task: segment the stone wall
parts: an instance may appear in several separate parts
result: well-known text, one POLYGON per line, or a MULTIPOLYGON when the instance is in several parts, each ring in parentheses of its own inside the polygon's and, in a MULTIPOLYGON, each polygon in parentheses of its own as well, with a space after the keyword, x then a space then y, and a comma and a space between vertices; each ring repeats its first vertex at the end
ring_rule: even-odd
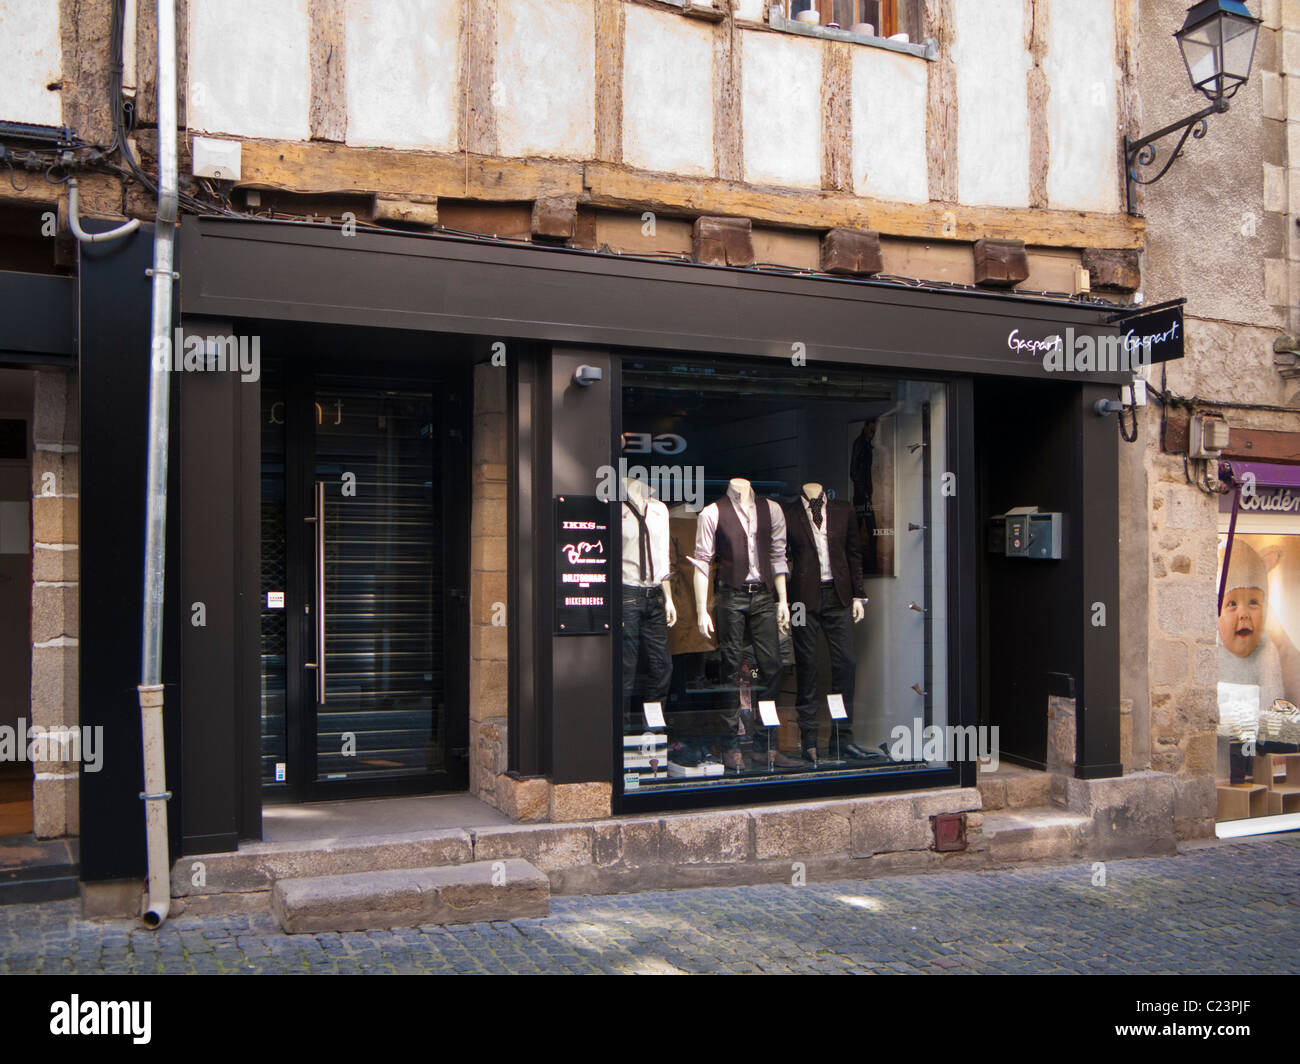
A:
MULTIPOLYGON (((79 725, 78 679, 79 587, 79 449, 77 380, 73 374, 59 370, 35 371, 32 468, 33 540, 31 724, 46 727, 71 727, 79 725)), ((79 833, 78 765, 59 761, 39 761, 33 766, 34 832, 43 839, 79 833)))
POLYGON ((507 604, 507 479, 506 368, 486 364, 475 367, 472 454, 472 482, 470 622, 470 693, 469 722, 470 793, 489 804, 498 805, 497 777, 507 769, 508 674, 507 604))
MULTIPOLYGON (((1142 191, 1140 205, 1149 223, 1143 278, 1147 303, 1186 296, 1186 357, 1154 370, 1151 381, 1176 395, 1237 405, 1217 408, 1232 428, 1300 430, 1300 416, 1264 408, 1295 404, 1295 384, 1275 367, 1275 343, 1283 338, 1300 271, 1290 263, 1300 252, 1291 220, 1290 133, 1300 119, 1300 93, 1286 91, 1288 68, 1300 74, 1300 3, 1265 0, 1251 9, 1263 17, 1253 76, 1232 100, 1230 112, 1212 117, 1205 140, 1192 143, 1162 181, 1142 191)), ((1139 441, 1121 446, 1124 624, 1123 694, 1133 705, 1133 765, 1172 775, 1174 828, 1179 839, 1212 837, 1214 831, 1218 665, 1216 639, 1219 500, 1189 481, 1181 453, 1186 444, 1177 409, 1170 408, 1172 431, 1162 446, 1160 405, 1144 407, 1139 441)), ((1205 103, 1192 93, 1172 31, 1181 25, 1187 5, 1175 0, 1145 0, 1140 13, 1142 133, 1167 124, 1205 103)), ((1215 478, 1218 463, 1210 462, 1207 473, 1215 478)), ((1163 141, 1160 166, 1171 144, 1163 141)))

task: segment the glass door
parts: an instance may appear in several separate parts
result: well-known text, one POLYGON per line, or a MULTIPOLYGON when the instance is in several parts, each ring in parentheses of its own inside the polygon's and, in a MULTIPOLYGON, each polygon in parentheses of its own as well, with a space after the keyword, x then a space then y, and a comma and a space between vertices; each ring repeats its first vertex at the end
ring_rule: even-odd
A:
POLYGON ((366 379, 334 372, 283 372, 266 375, 263 408, 263 784, 300 799, 463 788, 463 703, 449 691, 448 622, 463 594, 446 586, 447 441, 456 435, 444 431, 446 397, 435 390, 434 382, 391 377, 366 379))

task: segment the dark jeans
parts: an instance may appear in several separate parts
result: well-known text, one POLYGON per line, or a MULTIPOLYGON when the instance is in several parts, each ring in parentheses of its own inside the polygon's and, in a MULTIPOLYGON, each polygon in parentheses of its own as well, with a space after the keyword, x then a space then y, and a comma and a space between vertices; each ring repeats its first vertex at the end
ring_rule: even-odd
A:
POLYGON ((623 696, 625 700, 632 696, 638 677, 638 662, 644 655, 645 663, 643 685, 644 701, 665 703, 668 695, 672 673, 672 662, 668 647, 668 633, 664 598, 662 588, 643 589, 624 586, 622 595, 623 617, 623 696))
MULTIPOLYGON (((775 599, 771 589, 750 593, 720 584, 715 589, 714 616, 716 639, 722 665, 722 683, 727 686, 735 684, 741 665, 745 639, 749 639, 759 674, 759 683, 753 688, 754 712, 754 748, 762 753, 768 750, 768 730, 759 723, 758 700, 778 700, 782 671, 782 667, 775 599)), ((738 748, 740 720, 739 696, 728 693, 721 714, 725 728, 724 747, 729 750, 738 748)))
POLYGON ((841 693, 850 720, 839 722, 840 741, 851 740, 856 664, 854 658, 854 637, 851 607, 843 607, 833 586, 821 586, 819 603, 805 603, 804 624, 792 626, 796 665, 797 707, 802 747, 806 750, 818 747, 817 703, 817 646, 819 633, 824 635, 828 647, 831 666, 831 693, 841 693))

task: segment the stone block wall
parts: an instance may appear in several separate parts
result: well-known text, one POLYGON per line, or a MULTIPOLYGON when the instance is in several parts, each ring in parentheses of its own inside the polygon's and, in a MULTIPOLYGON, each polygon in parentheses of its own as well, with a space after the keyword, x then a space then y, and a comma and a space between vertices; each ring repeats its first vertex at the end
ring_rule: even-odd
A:
POLYGON ((1151 527, 1149 546, 1151 587, 1149 656, 1151 769, 1173 775, 1175 828, 1179 839, 1213 838, 1215 807, 1214 779, 1218 715, 1216 634, 1218 497, 1204 494, 1185 480, 1182 458, 1159 454, 1155 448, 1149 456, 1150 515, 1151 527))
MULTIPOLYGON (((33 538, 31 724, 49 728, 78 726, 79 543, 79 412, 76 376, 60 369, 35 371, 33 412, 32 513, 33 538)), ((79 766, 73 763, 50 759, 33 764, 34 832, 43 839, 79 833, 79 766)))
POLYGON ((470 688, 469 726, 470 794, 499 808, 497 777, 507 770, 508 679, 507 602, 507 477, 506 368, 486 364, 475 367, 471 489, 470 688))

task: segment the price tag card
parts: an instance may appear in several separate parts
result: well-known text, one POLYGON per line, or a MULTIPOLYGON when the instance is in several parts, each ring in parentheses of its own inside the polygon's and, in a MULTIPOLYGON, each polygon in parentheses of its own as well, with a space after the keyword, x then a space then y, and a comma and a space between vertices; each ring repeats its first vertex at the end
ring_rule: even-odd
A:
POLYGON ((831 718, 834 720, 843 720, 847 719, 847 713, 844 705, 843 696, 837 693, 832 693, 827 696, 828 706, 831 718))
POLYGON ((774 727, 779 726, 780 722, 777 712, 775 701, 769 700, 761 700, 758 704, 760 718, 763 724, 768 727, 774 727))
POLYGON ((646 702, 643 706, 647 727, 652 729, 659 728, 666 728, 666 724, 663 713, 662 704, 658 702, 646 702))
POLYGON ((267 591, 267 609, 285 609, 285 593, 282 591, 267 591))

